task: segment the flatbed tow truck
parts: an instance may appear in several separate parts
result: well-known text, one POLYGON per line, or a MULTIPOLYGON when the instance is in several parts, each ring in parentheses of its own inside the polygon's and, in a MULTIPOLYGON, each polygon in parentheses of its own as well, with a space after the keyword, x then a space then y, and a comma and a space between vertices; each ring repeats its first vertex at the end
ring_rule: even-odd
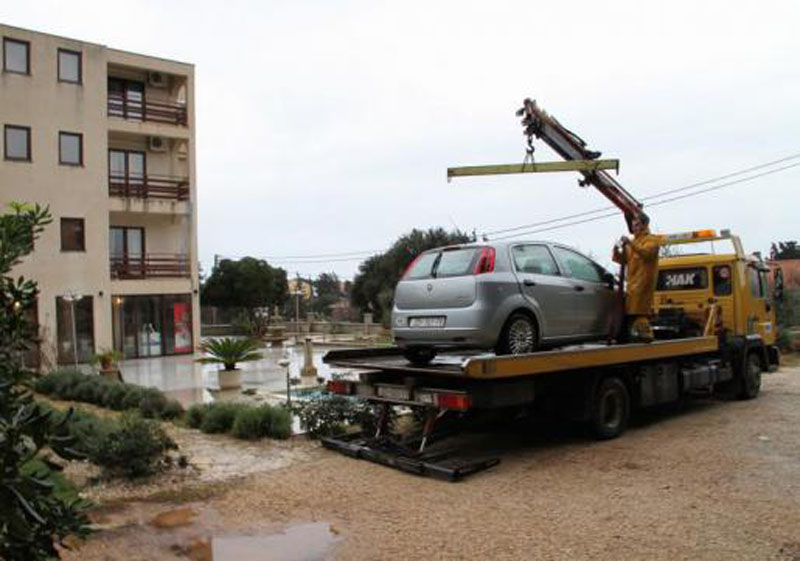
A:
MULTIPOLYGON (((652 324, 657 337, 654 342, 619 344, 612 333, 606 342, 558 348, 522 355, 444 353, 425 366, 408 364, 399 347, 329 351, 322 360, 329 365, 359 370, 357 378, 336 378, 327 383, 328 392, 376 403, 380 412, 375 433, 322 438, 325 448, 420 475, 433 475, 453 481, 498 464, 498 457, 463 457, 458 449, 431 450, 428 446, 443 434, 435 429, 446 418, 466 421, 490 414, 545 411, 586 423, 597 440, 615 438, 625 431, 632 411, 678 401, 692 395, 726 394, 749 400, 759 395, 762 372, 777 370, 780 359, 775 342, 775 317, 767 290, 767 267, 758 257, 746 255, 739 238, 727 231, 701 230, 664 236, 664 245, 688 247, 699 242, 732 244, 731 252, 683 254, 660 258, 652 324), (425 413, 422 431, 405 437, 389 433, 391 407, 409 407, 425 413)), ((600 154, 587 149, 585 143, 528 99, 521 112, 527 135, 542 138, 584 175, 583 184, 592 184, 629 217, 643 214, 642 205, 593 162, 600 154)), ((498 173, 530 172, 522 165, 498 173)), ((471 167, 468 175, 480 175, 480 168, 471 167)), ((497 173, 498 166, 487 166, 487 173, 497 173)))

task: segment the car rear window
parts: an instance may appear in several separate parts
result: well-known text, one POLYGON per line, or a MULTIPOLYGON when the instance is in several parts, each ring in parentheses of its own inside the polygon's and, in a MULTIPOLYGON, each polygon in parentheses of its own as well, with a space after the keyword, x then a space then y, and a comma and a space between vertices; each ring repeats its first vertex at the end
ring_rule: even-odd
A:
POLYGON ((708 287, 708 274, 706 268, 683 268, 679 269, 665 269, 659 271, 657 285, 657 290, 662 291, 697 290, 704 289, 708 287))
POLYGON ((477 249, 475 248, 465 248, 461 249, 447 250, 442 251, 439 261, 435 268, 434 273, 437 278, 445 277, 466 275, 471 273, 473 268, 472 265, 477 249))
POLYGON ((421 255, 406 273, 403 278, 411 280, 416 279, 429 278, 431 275, 433 266, 439 254, 438 252, 434 252, 430 253, 425 253, 421 255))

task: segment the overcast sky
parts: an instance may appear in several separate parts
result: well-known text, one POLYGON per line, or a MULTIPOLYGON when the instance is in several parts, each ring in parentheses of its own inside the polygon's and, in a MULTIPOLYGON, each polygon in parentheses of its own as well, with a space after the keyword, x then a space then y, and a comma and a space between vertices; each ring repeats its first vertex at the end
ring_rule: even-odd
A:
MULTIPOLYGON (((640 198, 800 153, 800 1, 545 2, 371 1, 80 2, 40 1, 2 3, 0 20, 4 23, 196 64, 200 260, 208 272, 214 256, 254 255, 304 275, 331 270, 346 278, 354 275, 360 260, 301 263, 271 258, 381 250, 410 229, 443 226, 481 233, 538 222, 607 206, 597 191, 577 188, 575 173, 461 179, 446 183, 447 166, 521 162, 525 143, 514 110, 529 96, 604 155, 622 160, 619 181, 640 198)), ((800 166, 649 210, 655 230, 669 232, 708 227, 729 228, 741 234, 747 250, 767 250, 771 241, 800 238, 800 166)), ((622 218, 615 217, 524 237, 557 240, 582 248, 606 264, 611 245, 625 230, 622 218)), ((558 159, 541 142, 535 156, 541 161, 558 159)))

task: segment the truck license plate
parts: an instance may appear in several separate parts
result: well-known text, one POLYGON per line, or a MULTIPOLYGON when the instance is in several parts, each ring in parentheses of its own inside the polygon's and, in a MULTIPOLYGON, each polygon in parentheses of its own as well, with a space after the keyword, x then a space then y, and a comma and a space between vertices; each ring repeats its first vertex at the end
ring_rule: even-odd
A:
POLYGON ((409 326, 413 328, 443 328, 445 325, 445 316, 429 316, 427 317, 412 317, 409 321, 409 326))
POLYGON ((377 396, 385 398, 399 400, 408 401, 410 397, 410 393, 408 389, 404 387, 388 386, 377 386, 377 396))

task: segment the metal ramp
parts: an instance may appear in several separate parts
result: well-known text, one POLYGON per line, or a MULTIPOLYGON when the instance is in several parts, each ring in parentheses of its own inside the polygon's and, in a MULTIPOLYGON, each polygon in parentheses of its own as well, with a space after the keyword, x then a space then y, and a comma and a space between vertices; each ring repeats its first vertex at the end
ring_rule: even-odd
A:
POLYGON ((420 453, 415 449, 400 443, 388 436, 366 437, 361 434, 338 437, 324 437, 320 439, 324 447, 354 458, 362 459, 417 475, 435 477, 453 482, 458 481, 465 477, 499 464, 500 459, 495 457, 471 458, 459 456, 456 449, 433 451, 420 453))

